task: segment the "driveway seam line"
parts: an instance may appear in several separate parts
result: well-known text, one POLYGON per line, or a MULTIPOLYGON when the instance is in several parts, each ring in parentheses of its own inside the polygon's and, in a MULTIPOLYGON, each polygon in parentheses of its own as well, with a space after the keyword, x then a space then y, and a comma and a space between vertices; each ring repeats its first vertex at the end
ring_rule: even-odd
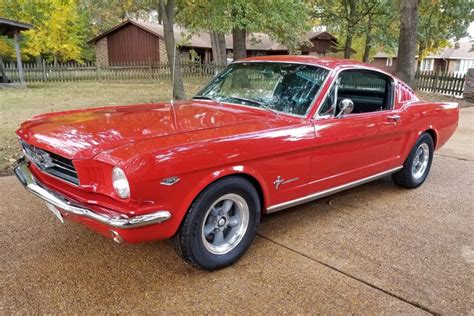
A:
POLYGON ((376 285, 369 283, 369 282, 359 278, 326 263, 319 260, 311 257, 297 250, 291 248, 283 244, 261 234, 262 233, 257 233, 257 235, 264 239, 295 253, 324 266, 328 268, 344 275, 352 279, 362 283, 372 288, 382 292, 390 296, 406 303, 414 307, 422 310, 433 315, 440 315, 440 313, 434 311, 429 308, 422 305, 416 302, 411 301, 391 292, 380 287, 376 285))
POLYGON ((454 159, 462 161, 467 161, 471 162, 474 161, 474 160, 472 160, 465 158, 457 157, 443 154, 437 153, 434 154, 440 156, 454 159))

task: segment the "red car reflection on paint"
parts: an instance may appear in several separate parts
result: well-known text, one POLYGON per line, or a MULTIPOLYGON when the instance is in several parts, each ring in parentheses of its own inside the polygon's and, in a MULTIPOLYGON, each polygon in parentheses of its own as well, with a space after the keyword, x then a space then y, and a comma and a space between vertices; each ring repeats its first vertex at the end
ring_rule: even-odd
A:
POLYGON ((456 130, 459 112, 457 103, 434 103, 420 100, 407 85, 390 75, 367 65, 345 60, 304 56, 270 56, 247 59, 233 63, 217 76, 192 99, 180 102, 108 107, 40 115, 24 122, 17 131, 24 153, 15 170, 17 176, 29 191, 43 199, 58 218, 74 221, 118 242, 134 243, 173 238, 178 252, 185 260, 203 269, 214 270, 233 263, 248 249, 255 235, 262 214, 274 212, 319 198, 390 174, 396 184, 409 188, 416 188, 424 182, 430 170, 434 150, 439 149, 456 130))

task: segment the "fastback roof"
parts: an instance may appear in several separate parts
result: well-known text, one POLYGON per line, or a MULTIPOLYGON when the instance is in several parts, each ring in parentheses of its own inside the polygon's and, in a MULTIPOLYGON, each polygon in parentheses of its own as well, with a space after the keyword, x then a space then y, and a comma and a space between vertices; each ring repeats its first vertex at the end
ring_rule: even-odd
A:
POLYGON ((239 62, 246 61, 263 61, 286 62, 292 62, 301 63, 319 66, 325 67, 331 69, 341 66, 361 66, 379 71, 381 70, 368 64, 352 60, 338 58, 326 57, 321 57, 306 55, 274 55, 272 56, 262 56, 247 58, 239 61, 239 62))

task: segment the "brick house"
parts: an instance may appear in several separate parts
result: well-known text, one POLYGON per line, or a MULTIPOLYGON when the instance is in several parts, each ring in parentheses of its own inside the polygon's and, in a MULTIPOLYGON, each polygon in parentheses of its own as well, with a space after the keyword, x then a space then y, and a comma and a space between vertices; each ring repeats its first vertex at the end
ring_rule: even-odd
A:
MULTIPOLYGON (((435 54, 431 54, 424 58, 420 65, 420 71, 437 71, 461 74, 466 74, 469 68, 474 68, 474 41, 470 42, 458 43, 453 44, 452 47, 448 47, 435 54)), ((397 62, 397 57, 383 52, 378 52, 373 58, 372 64, 377 67, 389 71, 395 69, 397 62)))
MULTIPOLYGON (((95 46, 97 64, 105 66, 124 63, 128 64, 132 63, 141 64, 167 62, 167 55, 165 47, 163 25, 131 20, 127 20, 90 40, 89 43, 95 46)), ((191 33, 179 26, 175 26, 175 35, 179 48, 182 60, 191 60, 192 55, 197 55, 203 64, 213 62, 210 35, 205 32, 191 33)), ((288 54, 288 48, 272 40, 266 33, 250 33, 247 39, 247 52, 248 56, 288 54)), ((309 32, 305 35, 309 44, 300 48, 303 54, 309 54, 322 56, 336 52, 337 39, 327 32, 309 32)), ((233 45, 231 35, 226 35, 226 47, 229 59, 231 58, 233 45)))

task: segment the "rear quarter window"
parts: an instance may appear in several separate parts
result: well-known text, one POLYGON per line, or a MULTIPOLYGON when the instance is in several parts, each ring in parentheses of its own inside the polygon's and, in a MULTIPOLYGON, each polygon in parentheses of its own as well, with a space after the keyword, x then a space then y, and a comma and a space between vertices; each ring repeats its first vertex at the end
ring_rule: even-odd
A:
POLYGON ((399 83, 398 86, 398 95, 399 95, 398 100, 401 104, 402 103, 419 100, 418 99, 411 88, 402 83, 399 83))

